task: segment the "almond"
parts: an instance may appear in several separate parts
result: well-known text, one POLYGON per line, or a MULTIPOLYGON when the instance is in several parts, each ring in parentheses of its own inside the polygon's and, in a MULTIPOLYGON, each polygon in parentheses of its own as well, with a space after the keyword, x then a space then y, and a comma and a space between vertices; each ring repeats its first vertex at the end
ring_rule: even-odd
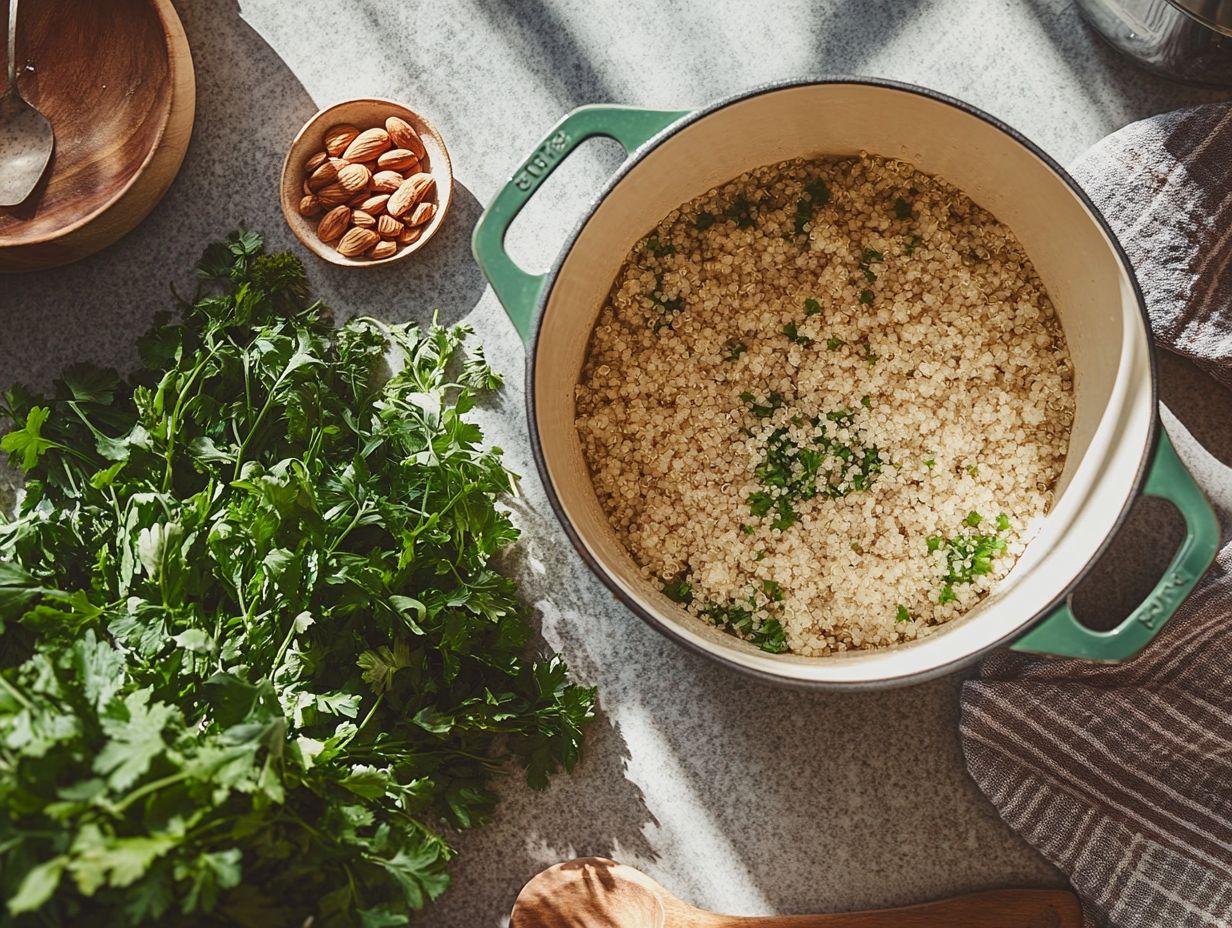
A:
POLYGON ((310 217, 315 215, 321 211, 321 205, 319 201, 314 195, 309 194, 301 198, 298 209, 301 216, 310 217))
POLYGON ((369 160, 378 156, 391 147, 389 136, 385 130, 380 128, 372 128, 359 133, 344 150, 342 157, 347 161, 355 163, 369 160))
POLYGON ((367 251, 379 241, 379 236, 374 230, 356 227, 349 229, 336 246, 339 253, 348 257, 355 257, 367 251))
POLYGON ((376 192, 388 194, 392 194, 400 186, 404 179, 401 173, 394 171, 380 171, 373 176, 373 188, 376 192))
POLYGON ((386 130, 394 145, 401 149, 410 150, 417 158, 422 160, 426 153, 422 140, 410 124, 398 116, 390 116, 385 123, 386 130))
POLYGON ((378 194, 366 198, 359 208, 373 216, 378 216, 384 212, 386 203, 389 198, 389 194, 378 194))
POLYGON ((326 213, 319 223, 317 230, 317 236, 323 242, 331 242, 341 237, 346 230, 351 218, 351 209, 346 206, 337 206, 326 213))
POLYGON ((329 156, 327 152, 322 151, 313 155, 305 162, 304 167, 306 173, 310 174, 320 166, 325 163, 329 156))
POLYGON ((337 184, 352 195, 366 190, 371 179, 371 175, 368 169, 360 164, 351 163, 340 169, 337 174, 337 184))
POLYGON ((338 175, 338 166, 333 158, 319 165, 309 176, 307 183, 311 190, 316 191, 335 182, 338 175))
POLYGON ((377 163, 379 169, 402 172, 413 171, 418 165, 419 159, 414 153, 407 149, 398 148, 387 151, 379 156, 377 163))
POLYGON ((316 191, 316 195, 322 206, 328 208, 332 208, 347 203, 354 195, 335 183, 316 191))
POLYGON ((354 227, 371 229, 376 226, 376 219, 371 215, 361 210, 354 210, 351 217, 351 221, 354 227))
POLYGON ((326 150, 330 156, 338 156, 351 144, 360 133, 359 128, 346 124, 340 124, 332 127, 326 131, 323 141, 326 150))
POLYGON ((407 245, 412 243, 420 237, 425 227, 421 226, 419 227, 406 227, 397 240, 400 245, 407 245))
POLYGON ((386 206, 387 212, 394 217, 399 217, 432 191, 435 187, 435 181, 431 174, 417 173, 406 179, 391 196, 386 206))
POLYGON ((435 214, 436 210, 435 204, 428 202, 420 202, 414 209, 411 214, 408 224, 412 226, 420 226, 429 222, 435 214))
POLYGON ((389 257, 396 253, 397 249, 397 242, 386 240, 380 240, 368 251, 368 257, 375 259, 381 259, 389 257))
POLYGON ((306 178, 302 184, 302 191, 303 195, 312 195, 314 192, 307 182, 306 178))
POLYGON ((370 198, 369 188, 367 186, 346 203, 354 209, 362 209, 364 203, 370 198))
POLYGON ((377 217, 376 227, 378 234, 383 238, 396 238, 404 231, 405 227, 403 223, 396 219, 386 214, 377 217))

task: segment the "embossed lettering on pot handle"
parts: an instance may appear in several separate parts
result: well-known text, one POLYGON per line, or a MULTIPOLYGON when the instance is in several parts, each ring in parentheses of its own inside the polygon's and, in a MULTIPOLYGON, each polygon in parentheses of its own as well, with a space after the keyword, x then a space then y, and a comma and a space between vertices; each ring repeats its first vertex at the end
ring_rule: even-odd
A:
POLYGON ((1177 455, 1162 425, 1158 432, 1156 451, 1143 491, 1147 495, 1165 499, 1173 503, 1183 516, 1186 524, 1186 537, 1165 573, 1145 601, 1115 629, 1095 632, 1078 622, 1068 600, 1012 645, 1013 650, 1099 661, 1117 662, 1133 658, 1151 641, 1190 593, 1217 553, 1220 537, 1219 525, 1210 504, 1177 455))
POLYGON ((523 340, 529 340, 535 307, 547 275, 529 273, 517 266, 505 251, 504 239, 510 225, 541 184, 576 147, 587 139, 598 136, 614 138, 630 154, 669 125, 687 115, 690 111, 664 111, 612 105, 592 105, 578 108, 563 118, 515 172, 509 182, 500 190, 479 219, 472 238, 472 252, 523 340))

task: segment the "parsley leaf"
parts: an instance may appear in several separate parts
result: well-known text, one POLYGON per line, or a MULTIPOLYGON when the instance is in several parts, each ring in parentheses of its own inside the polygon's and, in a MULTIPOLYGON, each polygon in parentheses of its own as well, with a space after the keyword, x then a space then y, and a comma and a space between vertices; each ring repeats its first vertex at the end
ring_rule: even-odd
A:
POLYGON ((762 624, 753 634, 753 641, 761 650, 771 653, 783 653, 787 651, 787 644, 785 638, 785 631, 778 619, 767 619, 762 624))
POLYGON ((807 347, 812 344, 812 339, 805 336, 799 335, 797 325, 793 322, 785 325, 782 331, 789 341, 802 346, 807 347))
POLYGON ((752 228, 756 223, 753 205, 744 194, 740 194, 724 211, 724 218, 735 222, 738 228, 743 229, 752 228))
POLYGON ((0 441, 0 450, 10 454, 22 470, 28 472, 34 469, 40 457, 56 444, 42 435, 42 427, 47 421, 51 412, 46 406, 33 406, 27 411, 23 427, 9 432, 0 441))
POLYGON ((686 576, 663 585, 662 590, 665 595, 673 601, 682 604, 687 604, 691 602, 693 597, 692 587, 686 576))

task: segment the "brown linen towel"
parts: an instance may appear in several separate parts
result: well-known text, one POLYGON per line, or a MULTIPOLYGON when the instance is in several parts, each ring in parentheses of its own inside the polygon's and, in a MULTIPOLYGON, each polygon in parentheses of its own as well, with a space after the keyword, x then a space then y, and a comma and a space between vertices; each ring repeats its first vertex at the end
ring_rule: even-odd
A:
MULTIPOLYGON (((1143 654, 1122 666, 1033 658, 1002 652, 985 661, 979 678, 963 685, 961 733, 969 771, 1006 821, 1069 876, 1083 900, 1088 925, 1096 928, 1232 928, 1232 544, 1227 544, 1198 588, 1143 654)), ((1076 161, 1072 172, 1109 220, 1130 257, 1144 291, 1158 345, 1189 357, 1226 385, 1232 386, 1232 104, 1220 103, 1163 115, 1130 125, 1098 143, 1076 161)))

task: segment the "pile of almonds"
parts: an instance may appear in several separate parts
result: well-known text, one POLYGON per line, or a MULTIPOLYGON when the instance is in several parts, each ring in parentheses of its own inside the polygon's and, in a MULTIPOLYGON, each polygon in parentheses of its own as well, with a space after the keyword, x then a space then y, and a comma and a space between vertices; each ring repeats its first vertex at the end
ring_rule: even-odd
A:
POLYGON ((344 257, 382 259, 394 255, 400 247, 416 241, 436 212, 436 186, 427 164, 427 154, 421 139, 409 123, 397 116, 389 116, 383 126, 362 130, 352 125, 336 125, 324 132, 323 149, 304 162, 305 177, 299 211, 306 218, 321 215, 316 234, 322 242, 332 244, 344 257))

